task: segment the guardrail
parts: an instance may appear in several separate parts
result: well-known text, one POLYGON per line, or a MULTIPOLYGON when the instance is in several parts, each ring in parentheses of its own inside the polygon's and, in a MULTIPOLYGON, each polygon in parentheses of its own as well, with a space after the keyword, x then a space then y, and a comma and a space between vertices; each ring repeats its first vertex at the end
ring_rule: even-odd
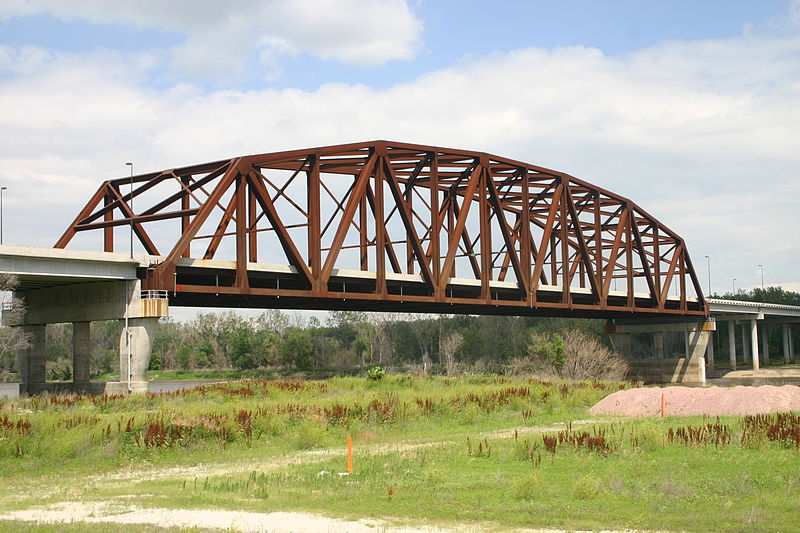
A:
POLYGON ((140 293, 140 299, 145 300, 168 300, 168 290, 141 290, 140 293))

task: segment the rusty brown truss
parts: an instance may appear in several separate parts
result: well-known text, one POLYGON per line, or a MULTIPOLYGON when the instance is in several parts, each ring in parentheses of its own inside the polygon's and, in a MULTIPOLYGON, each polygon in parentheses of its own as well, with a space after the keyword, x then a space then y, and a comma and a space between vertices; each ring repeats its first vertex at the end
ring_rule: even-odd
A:
POLYGON ((115 251, 115 232, 122 252, 129 246, 127 231, 135 232, 140 247, 153 256, 151 269, 142 270, 143 288, 169 290, 174 305, 272 307, 611 317, 635 314, 706 315, 706 304, 683 239, 631 201, 564 173, 485 153, 385 141, 376 141, 248 156, 105 181, 54 246, 65 248, 78 233, 95 230, 103 235, 104 251, 115 251))

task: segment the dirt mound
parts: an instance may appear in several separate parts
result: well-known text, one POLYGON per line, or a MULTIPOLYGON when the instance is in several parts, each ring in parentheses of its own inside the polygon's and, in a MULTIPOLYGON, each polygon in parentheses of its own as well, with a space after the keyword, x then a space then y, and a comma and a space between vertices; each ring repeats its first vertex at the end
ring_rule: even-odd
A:
POLYGON ((592 414, 609 414, 631 416, 651 416, 660 414, 662 392, 664 395, 667 415, 706 415, 710 416, 729 415, 748 415, 788 411, 800 411, 800 387, 792 385, 776 386, 765 385, 755 387, 747 386, 698 388, 675 386, 660 388, 637 388, 615 392, 600 401, 588 411, 592 414))

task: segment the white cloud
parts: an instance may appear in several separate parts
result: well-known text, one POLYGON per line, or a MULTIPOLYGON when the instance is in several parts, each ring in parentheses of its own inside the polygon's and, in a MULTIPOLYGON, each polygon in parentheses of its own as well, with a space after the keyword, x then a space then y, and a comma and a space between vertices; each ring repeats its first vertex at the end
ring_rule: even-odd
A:
MULTIPOLYGON (((10 184, 6 216, 9 242, 22 235, 31 244, 50 246, 102 178, 125 175, 124 161, 134 160, 141 172, 244 154, 380 138, 482 150, 560 169, 629 197, 685 237, 701 271, 703 254, 712 255, 713 285, 725 287, 734 276, 742 283, 756 284, 753 266, 760 263, 786 284, 798 282, 800 216, 795 206, 800 193, 800 129, 800 56, 798 35, 769 37, 752 35, 734 39, 668 43, 616 58, 590 48, 526 49, 474 58, 383 90, 361 85, 327 84, 312 92, 294 89, 239 91, 225 89, 205 92, 186 84, 163 89, 147 88, 140 78, 156 60, 149 55, 100 52, 84 55, 59 54, 39 49, 0 48, 0 131, 5 143, 0 159, 0 180, 10 184), (31 223, 28 205, 40 205, 50 217, 31 223)), ((291 48, 291 34, 286 41, 269 41, 265 46, 291 48)))
POLYGON ((253 58, 268 70, 273 69, 277 58, 286 54, 309 53, 321 58, 359 66, 381 65, 391 60, 413 58, 420 46, 422 27, 404 0, 275 0, 267 2, 255 0, 204 1, 196 0, 159 1, 121 0, 110 2, 99 0, 18 0, 0 5, 0 18, 47 13, 64 20, 81 19, 96 23, 130 24, 145 28, 159 28, 184 35, 186 40, 171 51, 171 62, 178 72, 202 79, 224 76, 241 76, 253 58))

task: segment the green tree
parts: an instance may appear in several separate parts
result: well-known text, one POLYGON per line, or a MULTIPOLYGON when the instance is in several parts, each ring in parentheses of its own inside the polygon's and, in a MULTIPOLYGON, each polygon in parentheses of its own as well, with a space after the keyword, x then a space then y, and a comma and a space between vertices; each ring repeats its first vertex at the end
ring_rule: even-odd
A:
POLYGON ((298 368, 311 368, 313 361, 313 342, 311 336, 308 331, 297 328, 291 328, 287 332, 282 341, 280 350, 283 363, 298 368))
POLYGON ((199 368, 207 368, 213 366, 214 354, 214 350, 211 342, 207 340, 203 340, 196 346, 195 361, 195 365, 199 368))
MULTIPOLYGON (((25 310, 20 300, 15 299, 3 301, 8 303, 2 311, 2 320, 0 324, 0 379, 4 380, 9 378, 11 373, 16 370, 17 352, 29 346, 29 339, 23 328, 2 326, 1 323, 18 323, 24 315, 25 310)), ((7 274, 0 274, 0 293, 13 291, 17 285, 18 281, 15 277, 7 274)))
POLYGON ((231 335, 230 342, 229 357, 234 367, 244 370, 257 368, 260 362, 254 349, 255 345, 255 340, 252 328, 247 325, 240 325, 231 335))
POLYGON ((565 362, 565 347, 563 335, 559 333, 534 334, 529 347, 530 354, 545 360, 560 377, 562 375, 565 362))
POLYGON ((190 369, 191 365, 191 358, 192 350, 190 346, 184 344, 179 347, 175 355, 177 367, 182 370, 186 370, 190 369))

